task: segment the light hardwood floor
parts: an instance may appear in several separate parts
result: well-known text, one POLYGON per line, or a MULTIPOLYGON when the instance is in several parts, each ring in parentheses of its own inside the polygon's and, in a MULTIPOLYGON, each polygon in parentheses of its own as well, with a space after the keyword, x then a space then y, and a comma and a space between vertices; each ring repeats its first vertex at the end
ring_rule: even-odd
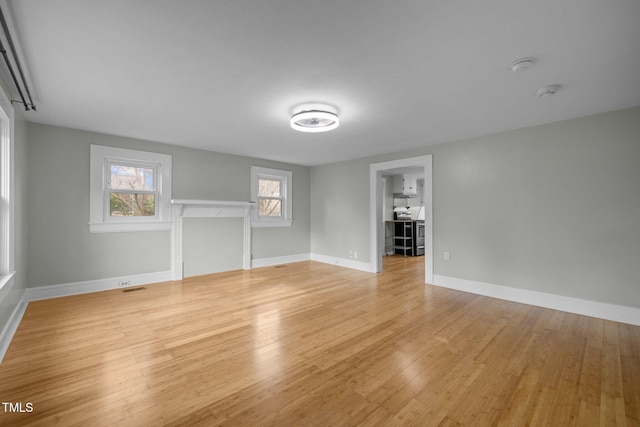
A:
POLYGON ((145 426, 168 425, 327 426, 344 425, 502 425, 509 426, 542 425, 563 426, 640 425, 640 327, 493 299, 423 284, 423 258, 386 257, 383 273, 376 275, 309 261, 248 271, 238 271, 146 286, 130 293, 117 290, 30 303, 0 369, 0 401, 33 403, 32 413, 4 413, 0 406, 0 425, 102 425, 145 426))

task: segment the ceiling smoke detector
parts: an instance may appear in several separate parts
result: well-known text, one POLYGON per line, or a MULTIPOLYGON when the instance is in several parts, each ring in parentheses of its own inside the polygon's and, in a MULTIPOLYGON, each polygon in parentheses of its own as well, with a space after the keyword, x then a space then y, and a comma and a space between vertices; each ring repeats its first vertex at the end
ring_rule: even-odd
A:
POLYGON ((511 64, 511 68, 514 73, 520 73, 525 71, 530 67, 532 66, 535 61, 535 59, 533 58, 527 57, 515 61, 511 64))
POLYGON ((555 94, 560 89, 560 85, 551 85, 544 87, 540 88, 537 92, 537 96, 541 98, 546 98, 551 96, 555 94))
POLYGON ((332 130, 339 126, 339 119, 336 109, 330 106, 321 104, 305 104, 295 108, 290 119, 290 124, 293 129, 303 132, 324 132, 332 130))

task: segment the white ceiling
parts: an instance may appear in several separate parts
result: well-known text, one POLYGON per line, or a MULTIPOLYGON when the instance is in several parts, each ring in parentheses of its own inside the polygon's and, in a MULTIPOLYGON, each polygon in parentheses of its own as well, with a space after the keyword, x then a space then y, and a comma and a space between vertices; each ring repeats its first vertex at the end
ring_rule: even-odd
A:
POLYGON ((316 165, 428 145, 640 105, 640 1, 634 0, 320 0, 15 0, 10 3, 38 111, 25 113, 29 121, 108 133, 216 151, 309 165, 316 165), (337 106, 342 125, 332 132, 315 134, 295 132, 287 123, 294 105, 318 101, 337 106), (533 56, 537 61, 526 73, 512 74, 509 63, 526 56, 533 56), (538 99, 536 89, 549 84, 562 84, 561 90, 552 98, 538 99))

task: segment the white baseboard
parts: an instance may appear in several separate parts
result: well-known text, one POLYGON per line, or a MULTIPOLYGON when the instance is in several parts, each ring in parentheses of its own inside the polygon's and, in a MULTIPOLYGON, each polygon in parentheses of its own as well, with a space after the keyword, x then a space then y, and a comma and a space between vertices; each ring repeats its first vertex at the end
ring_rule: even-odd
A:
MULTIPOLYGON (((522 289, 469 280, 438 275, 434 275, 434 285, 510 301, 548 308, 583 315, 640 326, 640 309, 635 308, 522 289)), ((128 280, 131 286, 135 286, 172 280, 172 271, 160 272, 47 286, 31 288, 27 288, 0 335, 0 364, 26 310, 28 302, 45 299, 89 293, 120 288, 119 284, 121 280, 128 280)), ((370 263, 335 257, 316 254, 298 254, 285 256, 253 260, 252 267, 261 267, 310 260, 368 272, 372 271, 370 263)))
POLYGON ((0 334, 0 364, 18 327, 29 302, 34 301, 89 293, 120 288, 125 289, 126 287, 118 286, 121 281, 126 280, 130 283, 129 287, 161 282, 167 281, 171 281, 173 276, 171 271, 158 272, 118 277, 63 284, 35 287, 25 289, 21 299, 12 314, 4 328, 0 334))
POLYGON ((303 261, 307 261, 311 259, 310 253, 304 253, 302 254, 298 254, 282 256, 266 258, 257 259, 253 259, 251 263, 251 267, 254 268, 264 267, 278 265, 287 263, 291 263, 303 261))
POLYGON ((578 314, 593 317, 640 326, 640 308, 617 305, 546 293, 470 280, 438 275, 434 275, 434 285, 495 298, 578 314))
POLYGON ((363 262, 354 260, 317 254, 303 253, 305 254, 299 254, 276 257, 257 259, 252 260, 252 268, 256 268, 303 261, 311 260, 323 263, 335 265, 362 271, 371 272, 371 267, 370 263, 363 262))
POLYGON ((356 260, 316 254, 311 253, 311 260, 323 263, 335 265, 362 271, 371 272, 372 270, 371 264, 367 262, 356 261, 356 260))
MULTIPOLYGON (((120 288, 119 284, 123 279, 130 282, 130 287, 173 280, 172 270, 167 271, 101 279, 70 283, 26 288, 24 298, 26 302, 109 290, 120 288)), ((371 264, 354 260, 321 255, 305 253, 252 260, 252 267, 261 267, 311 260, 345 267, 370 272, 371 264)))
POLYGON ((159 272, 93 280, 63 284, 27 288, 25 291, 25 298, 27 302, 32 301, 54 298, 110 290, 120 288, 119 283, 124 280, 129 281, 130 287, 173 280, 171 271, 159 272))
POLYGON ((20 301, 14 309, 7 323, 0 334, 0 363, 1 363, 16 331, 21 321, 29 302, 25 301, 24 292, 20 301))

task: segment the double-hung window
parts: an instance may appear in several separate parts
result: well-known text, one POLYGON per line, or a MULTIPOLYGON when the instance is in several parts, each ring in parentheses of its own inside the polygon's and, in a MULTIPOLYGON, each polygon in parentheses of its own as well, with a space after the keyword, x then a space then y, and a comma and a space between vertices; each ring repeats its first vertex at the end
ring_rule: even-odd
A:
POLYGON ((155 217, 159 198, 157 181, 158 165, 151 163, 147 164, 114 160, 109 160, 107 166, 107 190, 104 195, 107 199, 104 204, 108 211, 104 214, 110 218, 131 217, 155 217))
POLYGON ((251 170, 252 194, 252 199, 256 204, 253 214, 253 225, 257 227, 267 227, 290 226, 292 222, 292 173, 288 171, 258 167, 253 166, 251 170))
POLYGON ((0 302, 13 286, 12 278, 14 274, 15 262, 14 257, 15 241, 14 186, 14 144, 13 137, 14 113, 9 99, 0 87, 0 302))
POLYGON ((171 223, 170 201, 171 197, 171 155, 93 145, 91 145, 91 155, 90 232, 169 230, 171 223))

